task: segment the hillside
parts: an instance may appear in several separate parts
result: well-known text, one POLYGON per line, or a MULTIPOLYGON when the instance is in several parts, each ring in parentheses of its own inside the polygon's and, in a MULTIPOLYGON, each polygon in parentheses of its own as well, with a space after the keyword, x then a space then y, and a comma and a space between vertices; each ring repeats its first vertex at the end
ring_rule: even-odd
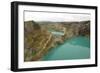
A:
POLYGON ((25 52, 24 56, 25 54, 24 59, 26 61, 32 61, 41 60, 42 57, 48 52, 49 52, 50 49, 52 49, 52 47, 55 47, 60 44, 63 44, 64 41, 71 38, 71 37, 80 36, 78 35, 84 36, 88 36, 89 38, 90 34, 90 21, 74 22, 49 22, 45 21, 39 22, 32 21, 28 21, 24 23, 24 46, 25 52))

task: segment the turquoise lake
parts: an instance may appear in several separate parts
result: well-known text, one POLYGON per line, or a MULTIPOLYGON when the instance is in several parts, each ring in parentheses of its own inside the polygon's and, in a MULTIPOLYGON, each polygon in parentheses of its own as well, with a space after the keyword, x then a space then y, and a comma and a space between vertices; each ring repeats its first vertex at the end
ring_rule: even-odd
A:
POLYGON ((74 37, 70 39, 65 41, 64 43, 56 47, 51 49, 42 59, 43 60, 47 60, 45 61, 50 60, 64 60, 79 59, 86 59, 90 58, 90 39, 88 37, 82 36, 77 36, 79 37, 74 37))

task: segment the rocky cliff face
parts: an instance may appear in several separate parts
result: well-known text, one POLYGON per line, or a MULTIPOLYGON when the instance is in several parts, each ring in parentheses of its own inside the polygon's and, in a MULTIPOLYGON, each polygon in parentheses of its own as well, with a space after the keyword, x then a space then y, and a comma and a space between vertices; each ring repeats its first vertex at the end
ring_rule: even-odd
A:
POLYGON ((68 38, 72 38, 71 37, 80 35, 85 36, 89 36, 90 34, 90 21, 83 21, 79 22, 38 22, 41 26, 41 27, 46 29, 49 30, 47 29, 52 30, 58 31, 62 31, 66 34, 62 37, 66 39, 68 38))
POLYGON ((24 60, 26 61, 39 60, 41 57, 42 56, 48 51, 44 49, 49 49, 47 47, 51 48, 50 47, 51 42, 52 44, 51 39, 52 41, 52 36, 50 32, 49 33, 46 29, 42 29, 40 25, 32 21, 27 21, 29 22, 25 22, 24 25, 24 53, 25 51, 24 56, 24 60), (49 46, 48 44, 49 42, 49 46))
POLYGON ((24 53, 24 60, 27 61, 33 61, 40 60, 52 47, 56 47, 59 44, 63 44, 64 41, 71 38, 71 37, 80 36, 78 35, 85 36, 90 36, 90 21, 74 22, 40 22, 30 21, 26 21, 28 22, 24 22, 24 50, 25 48, 24 53), (60 32, 64 34, 65 35, 55 35, 51 33, 54 32, 54 31, 58 33, 60 33, 60 32))

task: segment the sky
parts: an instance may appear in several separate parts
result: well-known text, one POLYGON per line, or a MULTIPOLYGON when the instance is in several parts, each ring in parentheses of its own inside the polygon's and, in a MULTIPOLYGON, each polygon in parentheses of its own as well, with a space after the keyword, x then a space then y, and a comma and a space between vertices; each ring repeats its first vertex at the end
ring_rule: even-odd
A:
POLYGON ((66 13, 68 12, 64 13, 60 13, 48 12, 38 12, 30 11, 32 12, 28 11, 24 11, 24 21, 34 20, 35 21, 51 21, 55 22, 68 21, 83 21, 90 20, 91 15, 90 14, 86 14, 72 13, 66 13))

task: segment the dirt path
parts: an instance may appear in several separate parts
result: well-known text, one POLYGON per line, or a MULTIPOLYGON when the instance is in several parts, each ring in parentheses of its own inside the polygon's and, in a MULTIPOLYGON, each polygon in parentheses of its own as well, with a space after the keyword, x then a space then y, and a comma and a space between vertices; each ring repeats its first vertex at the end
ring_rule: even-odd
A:
POLYGON ((40 58, 41 58, 47 53, 50 48, 49 49, 47 45, 51 43, 48 42, 51 42, 52 36, 52 34, 50 34, 47 41, 46 42, 43 47, 43 49, 41 49, 38 53, 34 55, 32 59, 33 61, 40 60, 40 58))

